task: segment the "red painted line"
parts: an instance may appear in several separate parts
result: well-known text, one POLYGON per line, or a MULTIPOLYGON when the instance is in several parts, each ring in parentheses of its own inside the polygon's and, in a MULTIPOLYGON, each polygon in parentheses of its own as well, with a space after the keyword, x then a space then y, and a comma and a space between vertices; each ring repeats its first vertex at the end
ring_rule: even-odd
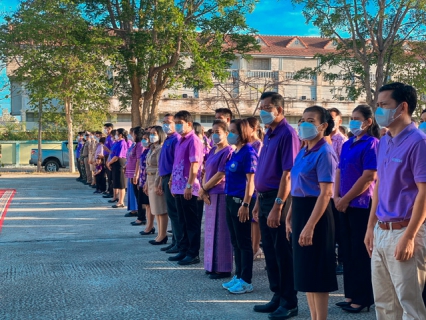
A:
POLYGON ((2 192, 4 193, 0 196, 3 197, 6 192, 10 191, 11 193, 7 201, 6 205, 1 213, 0 226, 0 234, 2 229, 2 228, 5 217, 6 217, 7 211, 9 207, 16 192, 16 190, 12 189, 7 189, 3 190, 0 190, 0 192, 2 192))

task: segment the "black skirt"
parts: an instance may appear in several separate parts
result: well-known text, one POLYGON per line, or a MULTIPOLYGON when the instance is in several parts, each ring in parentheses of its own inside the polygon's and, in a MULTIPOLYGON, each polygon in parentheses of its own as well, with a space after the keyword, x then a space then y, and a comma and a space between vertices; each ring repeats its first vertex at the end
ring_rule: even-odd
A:
POLYGON ((331 204, 328 205, 324 213, 316 225, 314 231, 312 246, 301 247, 299 244, 299 237, 302 231, 311 215, 317 200, 317 197, 292 197, 292 236, 293 258, 294 274, 295 290, 305 292, 330 292, 338 290, 337 280, 335 270, 336 265, 334 237, 334 219, 331 204))
POLYGON ((126 159, 124 158, 118 158, 118 160, 112 164, 111 168, 112 170, 113 189, 125 189, 127 185, 124 172, 124 168, 126 163, 126 159))

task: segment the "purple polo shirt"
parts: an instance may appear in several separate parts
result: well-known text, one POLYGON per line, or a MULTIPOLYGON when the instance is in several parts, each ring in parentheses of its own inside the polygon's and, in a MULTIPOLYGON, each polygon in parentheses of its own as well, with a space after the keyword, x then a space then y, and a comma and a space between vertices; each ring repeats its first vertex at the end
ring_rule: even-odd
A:
POLYGON ((159 158, 159 162, 158 166, 159 176, 165 176, 172 173, 173 166, 173 162, 175 151, 176 145, 182 137, 177 133, 175 131, 174 133, 168 136, 167 137, 163 144, 159 158))
POLYGON ((391 137, 389 132, 380 140, 377 159, 378 171, 378 177, 380 181, 378 193, 378 205, 376 215, 380 221, 391 222, 406 220, 411 219, 415 199, 418 193, 418 189, 416 183, 426 183, 426 135, 421 131, 417 129, 413 123, 411 123, 395 137, 391 137))
MULTIPOLYGON (((359 140, 355 141, 355 137, 351 137, 348 141, 343 144, 339 163, 340 175, 340 196, 343 197, 353 186, 362 175, 365 170, 377 170, 377 152, 379 141, 377 138, 367 135, 363 135, 359 140)), ((349 204, 350 207, 361 208, 368 208, 372 197, 375 184, 375 182, 372 182, 367 190, 352 200, 349 204)))
MULTIPOLYGON (((225 167, 227 162, 230 158, 233 152, 233 148, 230 146, 226 146, 221 150, 216 153, 215 152, 218 147, 214 147, 207 156, 205 164, 205 179, 206 183, 218 172, 225 172, 225 167)), ((207 191, 210 194, 225 194, 225 176, 217 185, 207 191)))
POLYGON ((339 161, 340 157, 340 156, 343 145, 348 139, 347 137, 342 134, 338 128, 337 127, 336 133, 331 137, 332 145, 333 148, 335 153, 338 158, 339 161))
MULTIPOLYGON (((189 174, 191 163, 198 162, 200 168, 203 161, 203 150, 204 146, 192 129, 185 137, 181 137, 180 141, 177 143, 174 158, 172 173, 172 177, 171 194, 184 194, 185 189, 189 178, 189 174)), ((196 177, 193 184, 192 191, 193 196, 197 196, 200 188, 200 183, 197 177, 196 177)))
POLYGON ((337 167, 337 158, 331 145, 330 145, 322 138, 309 152, 306 147, 300 151, 295 160, 293 168, 291 170, 291 195, 297 197, 318 197, 320 194, 320 188, 319 183, 334 183, 335 179, 335 174, 337 167))
POLYGON ((84 144, 80 142, 79 142, 76 149, 76 158, 79 159, 80 157, 81 151, 84 144))
POLYGON ((142 142, 140 142, 133 144, 128 150, 127 157, 126 170, 125 174, 126 178, 131 178, 133 177, 135 173, 137 160, 139 159, 144 149, 141 143, 142 142))
POLYGON ((300 141, 296 132, 288 123, 284 118, 273 131, 269 129, 264 138, 262 150, 259 157, 256 175, 254 179, 256 191, 261 193, 276 190, 278 190, 283 172, 291 170, 296 156, 300 149, 300 141))
POLYGON ((126 157, 128 146, 127 142, 123 139, 115 142, 114 145, 113 149, 111 153, 111 157, 112 159, 115 155, 116 156, 120 158, 126 158, 126 157))
MULTIPOLYGON (((105 140, 105 141, 104 145, 110 150, 111 150, 113 143, 113 141, 110 135, 108 135, 105 140)), ((105 150, 104 151, 104 157, 107 157, 109 153, 105 150)))

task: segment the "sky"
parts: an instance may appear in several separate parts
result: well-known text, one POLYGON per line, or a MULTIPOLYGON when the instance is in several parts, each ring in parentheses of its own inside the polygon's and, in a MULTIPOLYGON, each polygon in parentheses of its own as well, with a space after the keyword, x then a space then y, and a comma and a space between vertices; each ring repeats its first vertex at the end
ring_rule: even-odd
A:
MULTIPOLYGON (((311 25, 307 25, 301 11, 301 6, 296 7, 292 5, 290 0, 260 0, 253 13, 247 16, 247 21, 249 26, 257 30, 259 34, 268 35, 285 35, 289 36, 293 35, 306 36, 320 36, 318 29, 311 25)), ((16 10, 20 0, 0 0, 0 11, 2 17, 4 13, 7 13, 16 10)), ((10 93, 8 91, 0 92, 0 109, 6 108, 10 110, 10 100, 4 97, 10 93)), ((7 84, 8 80, 4 70, 0 74, 0 88, 7 84)), ((1 16, 0 18, 0 24, 2 21, 1 16)))

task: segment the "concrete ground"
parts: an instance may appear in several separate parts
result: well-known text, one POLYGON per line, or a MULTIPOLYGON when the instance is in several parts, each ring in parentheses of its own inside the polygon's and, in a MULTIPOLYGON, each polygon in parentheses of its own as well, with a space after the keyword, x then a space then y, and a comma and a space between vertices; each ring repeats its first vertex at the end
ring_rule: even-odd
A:
MULTIPOLYGON (((8 173, 0 176, 0 188, 12 188, 18 190, 6 216, 0 236, 0 320, 43 319, 102 319, 106 320, 161 319, 267 319, 267 315, 254 313, 252 309, 254 304, 268 302, 272 295, 269 289, 263 260, 254 262, 253 293, 241 295, 231 295, 221 288, 222 280, 210 280, 204 273, 202 264, 184 267, 166 260, 169 256, 147 242, 156 236, 139 236, 140 227, 134 227, 129 224, 134 219, 123 217, 127 210, 111 208, 101 196, 92 194, 94 190, 75 181, 76 176, 67 173, 47 174, 26 174, 8 173)), ((338 276, 340 291, 331 294, 329 305, 329 319, 375 319, 374 311, 357 314, 348 314, 333 305, 343 299, 342 286, 342 276, 338 276)), ((299 316, 292 319, 309 319, 309 311, 305 294, 299 293, 299 316)))

